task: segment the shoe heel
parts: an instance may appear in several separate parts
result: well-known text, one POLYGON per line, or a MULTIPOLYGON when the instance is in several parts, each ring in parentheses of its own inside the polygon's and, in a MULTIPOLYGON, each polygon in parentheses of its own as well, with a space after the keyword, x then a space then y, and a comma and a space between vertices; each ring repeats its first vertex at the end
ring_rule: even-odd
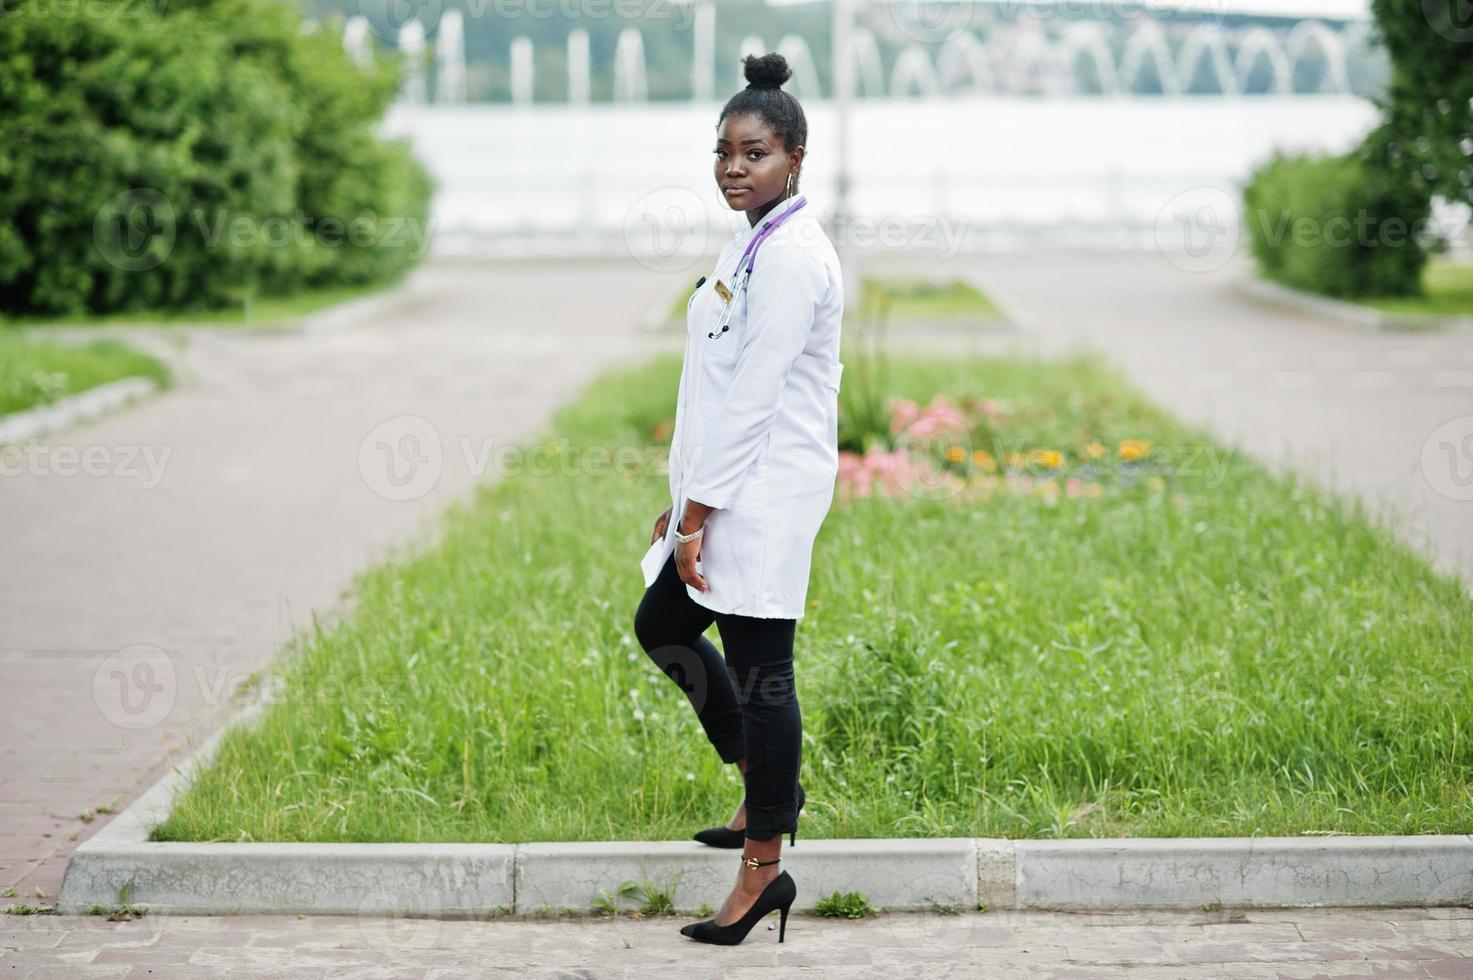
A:
POLYGON ((796 829, 790 832, 790 846, 795 844, 796 833, 796 829))
POLYGON ((786 922, 791 904, 780 907, 780 921, 779 942, 782 943, 785 937, 785 932, 786 922))

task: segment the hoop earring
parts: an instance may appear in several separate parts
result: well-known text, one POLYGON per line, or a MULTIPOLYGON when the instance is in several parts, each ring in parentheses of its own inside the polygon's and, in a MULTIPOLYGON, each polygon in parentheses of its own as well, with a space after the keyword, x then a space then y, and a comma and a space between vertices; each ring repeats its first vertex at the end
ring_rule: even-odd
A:
POLYGON ((792 197, 793 193, 792 183, 793 183, 794 172, 790 172, 787 182, 787 188, 786 197, 792 197))

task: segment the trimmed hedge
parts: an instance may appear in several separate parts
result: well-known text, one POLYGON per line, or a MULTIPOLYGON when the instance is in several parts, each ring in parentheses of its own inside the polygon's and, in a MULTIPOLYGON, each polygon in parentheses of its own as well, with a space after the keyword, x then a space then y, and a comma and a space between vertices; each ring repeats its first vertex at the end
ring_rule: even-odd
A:
POLYGON ((0 18, 0 287, 0 313, 69 315, 154 308, 189 309, 239 304, 247 295, 283 293, 307 287, 362 284, 390 278, 415 263, 426 245, 430 180, 404 146, 376 138, 372 130, 393 97, 397 79, 388 65, 361 70, 345 55, 336 30, 305 32, 297 9, 277 0, 172 0, 166 7, 115 0, 90 0, 64 15, 52 0, 18 0, 0 18))
POLYGON ((1428 256, 1421 240, 1430 212, 1428 197, 1357 151, 1346 156, 1277 154, 1255 171, 1244 191, 1244 218, 1253 254, 1263 275, 1290 286, 1337 297, 1417 295, 1421 290, 1421 272, 1428 256))

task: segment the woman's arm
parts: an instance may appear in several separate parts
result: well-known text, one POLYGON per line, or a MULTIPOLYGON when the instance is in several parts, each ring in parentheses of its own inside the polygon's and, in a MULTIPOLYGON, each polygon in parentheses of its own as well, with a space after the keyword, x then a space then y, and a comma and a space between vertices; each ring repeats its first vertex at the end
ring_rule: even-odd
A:
POLYGON ((687 499, 680 522, 677 526, 677 531, 682 534, 690 534, 703 525, 706 519, 714 508, 695 500, 687 499))

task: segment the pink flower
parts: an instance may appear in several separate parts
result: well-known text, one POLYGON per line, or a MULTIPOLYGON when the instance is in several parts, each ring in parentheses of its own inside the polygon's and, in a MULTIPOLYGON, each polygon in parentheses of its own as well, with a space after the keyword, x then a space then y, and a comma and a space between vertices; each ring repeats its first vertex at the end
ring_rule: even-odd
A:
POLYGON ((891 397, 887 404, 892 416, 890 424, 890 435, 897 435, 916 418, 919 413, 919 409, 915 402, 897 397, 891 397))
POLYGON ((948 477, 955 478, 940 471, 928 457, 901 449, 888 450, 873 447, 863 455, 847 452, 840 454, 838 479, 855 496, 866 497, 876 494, 891 498, 903 497, 914 493, 917 489, 937 486, 948 477))

